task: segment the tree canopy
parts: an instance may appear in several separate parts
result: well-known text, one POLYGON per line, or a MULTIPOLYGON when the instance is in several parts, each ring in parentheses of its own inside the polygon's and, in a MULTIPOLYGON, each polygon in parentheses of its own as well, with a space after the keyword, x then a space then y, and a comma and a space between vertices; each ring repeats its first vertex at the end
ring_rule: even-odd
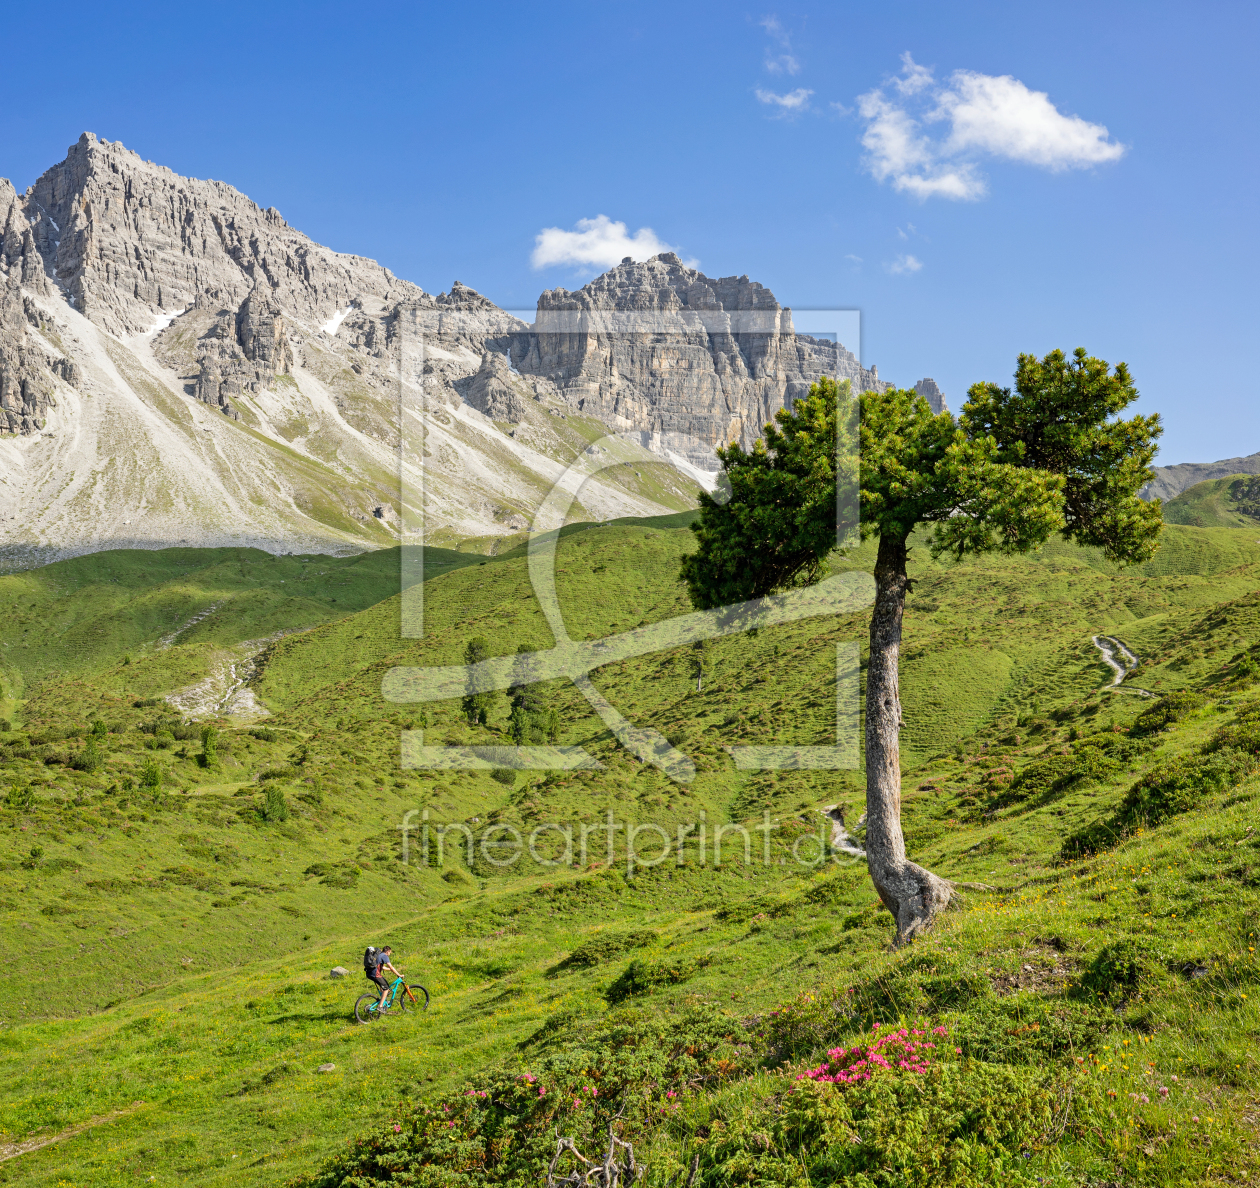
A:
POLYGON ((918 525, 933 525, 932 549, 935 554, 1030 550, 1057 532, 1081 544, 1101 547, 1109 560, 1138 563, 1153 555, 1162 523, 1159 505, 1138 500, 1161 429, 1157 415, 1112 419, 1138 396, 1124 363, 1114 369, 1078 348, 1070 361, 1062 351, 1019 357, 1014 390, 989 383, 974 384, 960 416, 932 413, 925 399, 910 389, 851 394, 849 382, 822 378, 791 410, 781 410, 751 451, 736 443, 718 450, 725 478, 714 495, 702 493, 697 552, 684 559, 682 573, 695 606, 708 609, 818 580, 825 573, 828 554, 857 537, 890 536, 904 540, 918 525))

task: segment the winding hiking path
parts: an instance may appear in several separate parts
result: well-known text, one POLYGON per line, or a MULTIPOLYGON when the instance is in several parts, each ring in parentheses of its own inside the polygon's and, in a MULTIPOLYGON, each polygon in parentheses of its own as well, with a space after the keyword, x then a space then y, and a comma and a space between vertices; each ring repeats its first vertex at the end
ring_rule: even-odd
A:
MULTIPOLYGON (((1126 678, 1134 673, 1140 665, 1140 660, 1123 642, 1114 636, 1094 635, 1090 640, 1101 653, 1104 661, 1116 674, 1110 685, 1112 689, 1121 687, 1126 678)), ((1125 687, 1142 696, 1155 697, 1153 692, 1133 685, 1125 687)))
POLYGON ((93 1117, 86 1121, 70 1127, 56 1134, 40 1137, 34 1137, 21 1141, 0 1145, 0 1162, 4 1162, 71 1138, 102 1125, 115 1121, 133 1113, 146 1103, 137 1100, 128 1107, 117 1109, 107 1114, 93 1117))
MULTIPOLYGON (((829 805, 820 810, 830 823, 830 840, 833 847, 851 856, 865 858, 866 852, 847 831, 844 818, 844 808, 840 805, 829 805)), ((861 815, 856 827, 861 827, 865 822, 865 814, 861 815)))

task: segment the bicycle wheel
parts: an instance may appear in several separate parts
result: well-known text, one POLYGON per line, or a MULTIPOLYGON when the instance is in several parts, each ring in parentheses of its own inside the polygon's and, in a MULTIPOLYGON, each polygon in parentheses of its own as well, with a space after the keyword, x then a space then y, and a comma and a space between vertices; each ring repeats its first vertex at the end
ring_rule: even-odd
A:
POLYGON ((356 1001, 354 1012, 355 1017, 360 1024, 367 1024, 380 1018, 377 1006, 379 995, 371 993, 365 993, 356 1001))
POLYGON ((423 1012, 427 1010, 430 999, 427 989, 419 985, 408 985, 401 989, 395 1004, 402 1013, 423 1012))

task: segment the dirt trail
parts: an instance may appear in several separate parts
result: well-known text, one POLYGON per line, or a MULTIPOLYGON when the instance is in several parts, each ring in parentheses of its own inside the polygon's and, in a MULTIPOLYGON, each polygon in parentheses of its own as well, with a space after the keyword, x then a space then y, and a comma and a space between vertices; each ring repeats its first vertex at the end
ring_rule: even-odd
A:
POLYGON ((175 630, 159 639, 157 647, 160 651, 172 646, 179 635, 202 621, 225 604, 228 599, 221 599, 195 615, 175 630))
MULTIPOLYGON (((844 807, 839 805, 829 805, 820 810, 831 823, 831 845, 840 851, 855 857, 866 858, 866 853, 847 831, 844 819, 844 807)), ((861 815, 855 827, 859 828, 865 823, 865 814, 861 815)))
MULTIPOLYGON (((1120 688, 1123 682, 1136 671, 1140 664, 1139 658, 1120 640, 1114 636, 1096 635, 1091 637, 1091 642, 1101 652, 1104 662, 1116 673, 1109 687, 1120 688)), ((1131 685, 1125 687, 1144 697, 1155 697, 1151 691, 1131 685)))
POLYGON ((45 1137, 35 1137, 19 1142, 0 1145, 0 1163, 43 1148, 75 1136, 98 1126, 117 1120, 134 1112, 146 1103, 138 1101, 128 1107, 116 1110, 108 1114, 97 1116, 53 1135, 45 1137))

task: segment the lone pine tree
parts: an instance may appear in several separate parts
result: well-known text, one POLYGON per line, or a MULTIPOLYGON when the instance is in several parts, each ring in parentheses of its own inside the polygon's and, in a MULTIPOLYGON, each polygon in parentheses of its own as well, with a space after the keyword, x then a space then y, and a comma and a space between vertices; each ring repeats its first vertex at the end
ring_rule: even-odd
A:
MULTIPOLYGON (((471 725, 486 725, 490 712, 498 697, 497 691, 481 687, 470 670, 468 678, 467 691, 461 702, 461 707, 471 725)), ((489 658, 490 654, 488 641, 483 637, 479 636, 470 640, 466 646, 464 656, 465 664, 471 667, 489 658)))
MULTIPOLYGON (((547 742, 555 742, 559 734, 559 715, 555 709, 548 706, 539 685, 530 682, 523 661, 518 661, 509 691, 510 701, 509 727, 514 741, 519 745, 537 745, 547 742)), ((520 645, 517 654, 523 655, 532 651, 527 645, 520 645)))
POLYGON ((1163 522, 1159 502, 1141 502, 1136 493, 1152 476, 1149 467, 1161 429, 1157 415, 1115 419, 1139 395, 1123 362, 1114 368, 1078 348, 1070 360, 1061 352, 1019 356, 1014 390, 983 382, 972 386, 961 414, 933 414, 926 400, 910 389, 852 395, 848 384, 822 378, 793 409, 780 411, 750 452, 735 444, 719 450, 730 498, 723 503, 702 493, 697 552, 684 559, 681 575, 697 608, 712 608, 816 581, 826 573, 828 556, 837 546, 837 529, 860 522, 860 536, 878 538, 866 697, 867 859, 878 896, 896 919, 899 944, 925 929, 953 895, 952 884, 907 859, 901 825, 899 651, 906 593, 908 538, 919 525, 932 525, 932 555, 1029 551, 1057 532, 1065 539, 1100 548, 1108 560, 1135 565, 1153 556, 1163 522))

